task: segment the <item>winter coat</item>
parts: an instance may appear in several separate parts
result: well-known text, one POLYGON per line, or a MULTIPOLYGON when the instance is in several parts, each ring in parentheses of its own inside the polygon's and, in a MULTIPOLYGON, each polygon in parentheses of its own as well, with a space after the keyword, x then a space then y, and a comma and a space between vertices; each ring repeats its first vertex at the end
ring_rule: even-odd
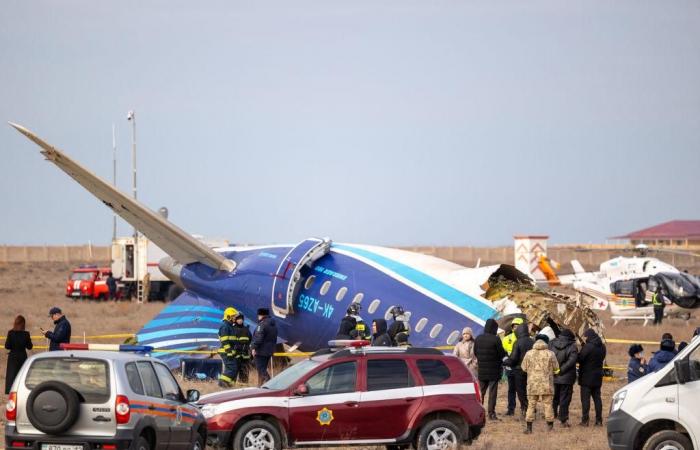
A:
POLYGON ((473 338, 469 340, 463 340, 456 344, 453 351, 453 354, 463 361, 467 367, 471 370, 472 374, 476 377, 478 370, 478 363, 474 351, 475 342, 473 338))
POLYGON ((676 353, 666 350, 662 350, 654 353, 648 365, 649 372, 656 372, 660 370, 668 364, 676 355, 676 353))
POLYGON ((49 347, 49 351, 53 351, 60 350, 60 343, 70 343, 71 333, 71 327, 70 323, 65 316, 61 316, 58 320, 54 321, 55 327, 53 332, 49 331, 45 332, 45 337, 50 340, 49 347))
POLYGON ((649 366, 646 364, 642 364, 641 359, 632 357, 629 362, 628 367, 627 373, 628 379, 628 383, 635 381, 640 378, 649 373, 649 366))
POLYGON ((22 330, 9 330, 5 343, 5 348, 9 350, 7 362, 5 384, 5 393, 10 394, 10 389, 20 369, 27 358, 27 354, 26 350, 31 350, 33 346, 29 332, 22 330))
POLYGON ((251 349, 256 351, 256 356, 272 356, 274 352, 277 341, 278 333, 275 321, 269 317, 265 317, 259 321, 254 333, 251 346, 251 349))
POLYGON ((587 342, 583 346, 578 354, 579 372, 579 385, 590 387, 598 387, 602 386, 603 370, 604 361, 606 356, 606 348, 599 336, 590 329, 586 331, 587 342))
POLYGON ((234 335, 233 326, 229 320, 223 320, 218 331, 218 335, 220 343, 220 347, 218 351, 219 355, 223 358, 231 357, 234 356, 232 347, 234 335))
POLYGON ((559 365, 556 357, 554 353, 548 349, 548 345, 543 340, 538 340, 530 351, 529 350, 521 362, 521 369, 527 373, 527 395, 552 395, 554 390, 553 385, 553 375, 559 371, 559 365))
POLYGON ((521 363, 527 352, 533 348, 534 340, 529 335, 528 325, 524 323, 517 326, 515 333, 517 339, 509 358, 506 360, 506 364, 513 368, 520 369, 521 363))
POLYGON ((355 330, 357 322, 355 318, 346 314, 341 320, 339 328, 336 335, 336 339, 342 339, 347 340, 352 339, 352 332, 355 330))
POLYGON ((234 356, 239 359, 250 359, 250 349, 252 336, 248 327, 245 323, 238 325, 235 321, 232 326, 234 339, 231 343, 231 346, 234 356))
POLYGON ((503 359, 506 355, 500 339, 497 335, 498 325, 496 321, 492 319, 488 319, 484 326, 484 333, 476 338, 474 346, 474 350, 478 363, 478 379, 482 381, 498 381, 501 376, 503 359))
POLYGON ((404 322, 400 320, 394 320, 390 326, 387 332, 392 341, 393 345, 397 345, 397 336, 402 333, 407 335, 408 331, 404 322))
POLYGON ((566 334, 561 334, 549 343, 549 347, 554 353, 559 364, 560 372, 554 376, 554 384, 563 385, 573 385, 576 381, 576 365, 578 357, 578 350, 576 345, 575 338, 566 334))
POLYGON ((379 346, 392 347, 392 341, 387 332, 387 324, 385 319, 376 319, 372 321, 376 326, 377 332, 371 336, 371 346, 379 346))

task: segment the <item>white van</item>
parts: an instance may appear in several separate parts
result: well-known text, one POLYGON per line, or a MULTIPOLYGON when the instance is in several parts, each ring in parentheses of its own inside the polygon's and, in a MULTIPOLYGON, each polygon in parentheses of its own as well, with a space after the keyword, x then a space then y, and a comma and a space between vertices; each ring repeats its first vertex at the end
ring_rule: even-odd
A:
POLYGON ((614 450, 700 450, 700 336, 696 336, 689 345, 661 370, 647 375, 617 391, 613 397, 607 428, 609 447, 614 450))

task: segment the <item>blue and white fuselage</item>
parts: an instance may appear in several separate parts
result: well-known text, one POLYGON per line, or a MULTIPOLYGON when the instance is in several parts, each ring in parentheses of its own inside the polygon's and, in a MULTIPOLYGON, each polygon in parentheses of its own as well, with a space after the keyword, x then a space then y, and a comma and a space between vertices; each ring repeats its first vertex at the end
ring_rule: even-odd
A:
POLYGON ((139 343, 163 349, 192 350, 218 346, 217 332, 224 308, 232 306, 244 314, 249 324, 254 324, 257 308, 270 308, 277 324, 280 340, 301 350, 316 350, 335 337, 341 319, 352 301, 362 305, 361 316, 368 325, 376 318, 391 319, 390 309, 396 305, 402 305, 409 319, 411 344, 415 346, 439 346, 452 345, 457 342, 464 327, 469 326, 478 334, 486 320, 496 315, 496 311, 490 302, 481 297, 480 284, 486 281, 491 270, 469 269, 434 257, 390 248, 334 243, 325 255, 301 269, 299 284, 286 315, 277 312, 272 300, 273 283, 282 276, 278 272, 295 246, 287 245, 248 247, 233 247, 217 250, 236 263, 236 269, 231 272, 220 271, 199 263, 182 266, 177 275, 186 292, 164 310, 138 333, 139 343), (469 272, 481 272, 483 280, 476 282, 469 272))

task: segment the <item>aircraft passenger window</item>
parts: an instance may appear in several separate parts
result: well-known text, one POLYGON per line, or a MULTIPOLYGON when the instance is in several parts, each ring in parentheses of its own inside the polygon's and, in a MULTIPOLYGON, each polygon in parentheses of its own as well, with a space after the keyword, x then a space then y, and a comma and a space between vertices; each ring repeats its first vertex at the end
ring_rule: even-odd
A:
POLYGON ((322 295, 322 296, 327 294, 331 286, 331 282, 327 280, 327 281, 324 282, 320 290, 320 295, 322 295))
POLYGON ((387 310, 385 313, 384 318, 387 321, 392 319, 392 316, 391 311, 394 307, 396 305, 391 305, 387 310))
POLYGON ((361 303, 362 299, 363 299, 364 295, 363 293, 357 293, 354 297, 352 301, 352 303, 361 303))
POLYGON ((343 299, 347 292, 347 287, 341 287, 338 291, 336 295, 336 301, 340 301, 343 299))
POLYGON ((309 290, 312 286, 314 283, 315 279, 315 275, 310 275, 312 276, 309 276, 304 285, 305 290, 309 290))
POLYGON ((454 345, 457 341, 460 335, 460 332, 456 330, 455 330, 448 336, 447 340, 447 344, 450 345, 454 345))
POLYGON ((442 329, 443 325, 438 323, 439 324, 434 325, 429 334, 429 335, 431 338, 435 338, 438 336, 442 329))
POLYGON ((368 313, 372 314, 375 313, 379 306, 381 302, 379 299, 374 299, 376 300, 373 300, 368 308, 368 313))
POLYGON ((428 319, 426 318, 421 318, 416 325, 415 330, 417 332, 422 332, 428 322, 428 319))

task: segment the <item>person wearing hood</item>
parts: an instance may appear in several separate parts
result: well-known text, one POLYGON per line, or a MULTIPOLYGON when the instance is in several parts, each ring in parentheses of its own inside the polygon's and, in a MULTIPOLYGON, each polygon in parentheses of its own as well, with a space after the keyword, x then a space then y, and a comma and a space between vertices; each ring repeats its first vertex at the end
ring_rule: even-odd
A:
POLYGON ((387 323, 385 319, 382 318, 378 319, 374 319, 372 323, 372 331, 371 346, 392 347, 392 341, 387 332, 387 323))
POLYGON ((253 335, 251 349, 251 353, 254 359, 255 364, 258 377, 258 386, 260 386, 269 380, 268 366, 274 352, 277 341, 278 333, 275 321, 269 317, 269 309, 265 308, 261 308, 257 310, 258 318, 258 324, 253 335))
POLYGON ((342 318, 340 323, 339 328, 336 334, 336 339, 341 340, 349 340, 353 339, 353 332, 356 328, 357 320, 353 317, 357 310, 359 305, 353 302, 346 310, 346 315, 342 318))
POLYGON ((472 329, 469 327, 465 327, 462 331, 462 338, 455 346, 452 353, 459 358, 470 370, 474 378, 477 378, 478 365, 474 350, 474 345, 475 341, 473 335, 472 329))
POLYGON ((237 369, 238 369, 234 382, 238 379, 242 383, 248 383, 248 376, 250 360, 250 345, 252 337, 249 328, 245 324, 245 319, 243 314, 239 312, 234 318, 233 327, 233 334, 234 338, 231 343, 234 356, 237 362, 237 369))
POLYGON ((643 357, 643 347, 639 344, 632 344, 629 349, 628 352, 630 359, 627 372, 628 378, 628 383, 635 381, 648 373, 649 369, 645 359, 643 357))
POLYGON ((495 408, 497 398, 498 384, 501 377, 503 360, 506 354, 501 341, 497 334, 498 328, 497 322, 493 319, 488 319, 484 326, 484 332, 476 338, 474 346, 474 352, 478 362, 478 377, 480 388, 482 404, 488 391, 489 398, 487 411, 490 420, 499 420, 496 415, 495 408))
POLYGON ((660 350, 654 353, 648 365, 648 370, 651 372, 656 372, 660 370, 664 367, 676 356, 675 347, 675 341, 668 339, 663 339, 660 344, 660 350))
POLYGON ((581 426, 589 426, 590 401, 592 397, 595 409, 595 426, 602 426, 602 409, 601 390, 603 374, 603 367, 606 354, 606 348, 601 339, 593 329, 587 329, 584 333, 584 337, 586 341, 578 355, 579 373, 579 380, 582 410, 581 426))
POLYGON ((560 370, 559 364, 555 355, 548 347, 549 336, 538 334, 535 343, 532 348, 524 357, 521 364, 521 370, 527 374, 527 386, 528 406, 526 416, 526 425, 525 434, 532 434, 532 426, 535 418, 536 406, 538 402, 543 403, 545 418, 549 430, 553 429, 554 416, 552 403, 554 390, 553 383, 553 378, 560 370))
POLYGON ((524 417, 528 408, 527 379, 527 373, 521 369, 522 362, 526 354, 532 349, 535 342, 529 335, 529 329, 527 323, 523 323, 518 325, 515 332, 517 339, 510 356, 506 360, 506 365, 510 366, 513 374, 515 386, 521 410, 521 417, 524 417))
POLYGON ((578 356, 578 351, 574 335, 572 331, 568 329, 562 329, 558 337, 554 338, 549 345, 550 350, 554 352, 559 366, 559 373, 555 375, 553 381, 554 385, 553 406, 554 417, 560 421, 562 427, 569 427, 569 408, 573 392, 573 386, 576 381, 576 367, 578 356))

